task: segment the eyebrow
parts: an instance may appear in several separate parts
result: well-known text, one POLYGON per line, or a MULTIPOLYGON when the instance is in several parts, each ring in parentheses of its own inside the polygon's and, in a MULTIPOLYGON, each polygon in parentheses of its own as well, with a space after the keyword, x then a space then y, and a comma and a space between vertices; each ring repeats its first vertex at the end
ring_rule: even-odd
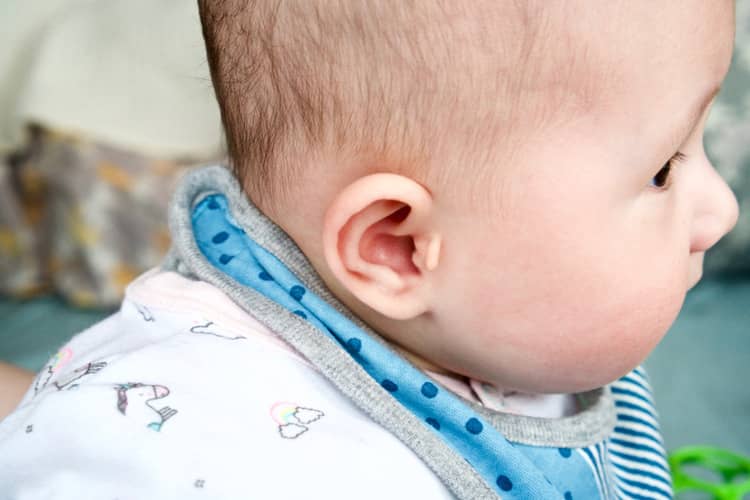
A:
POLYGON ((685 127, 681 127, 679 131, 679 135, 675 136, 674 147, 675 150, 685 139, 688 135, 695 127, 698 121, 706 109, 719 92, 721 89, 721 84, 717 84, 699 100, 688 116, 685 127))

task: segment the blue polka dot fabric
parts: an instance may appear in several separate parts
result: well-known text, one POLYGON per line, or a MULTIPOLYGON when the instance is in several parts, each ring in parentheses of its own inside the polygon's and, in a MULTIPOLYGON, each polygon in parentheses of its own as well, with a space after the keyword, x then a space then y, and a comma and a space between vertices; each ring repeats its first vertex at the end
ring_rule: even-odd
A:
POLYGON ((493 489, 503 498, 526 499, 589 499, 604 496, 606 479, 596 473, 585 453, 567 448, 537 447, 510 442, 497 430, 458 398, 359 328, 329 304, 313 293, 276 257, 253 241, 234 220, 229 212, 226 198, 220 194, 211 194, 195 206, 192 216, 193 230, 198 247, 211 264, 243 285, 252 288, 306 321, 334 340, 356 360, 379 385, 468 461, 493 489))

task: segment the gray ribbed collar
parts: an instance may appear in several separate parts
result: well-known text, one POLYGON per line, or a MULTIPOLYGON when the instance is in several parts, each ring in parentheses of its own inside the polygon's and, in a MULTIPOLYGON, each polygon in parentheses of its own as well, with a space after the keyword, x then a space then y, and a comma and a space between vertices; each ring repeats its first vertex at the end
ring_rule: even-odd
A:
MULTIPOLYGON (((399 403, 361 368, 346 351, 309 323, 253 290, 241 285, 211 265, 199 250, 194 239, 191 219, 192 207, 208 194, 220 193, 226 196, 232 215, 250 237, 281 260, 307 288, 331 304, 342 314, 383 344, 383 339, 333 296, 302 252, 286 233, 258 210, 243 193, 232 174, 224 167, 214 166, 197 170, 187 175, 178 187, 169 210, 169 221, 173 245, 162 266, 191 278, 205 281, 219 288, 253 316, 266 325, 306 358, 348 398, 373 419, 397 437, 416 453, 441 479, 456 496, 468 499, 497 498, 494 492, 466 461, 399 403)), ((571 447, 587 446, 606 439, 612 432, 616 419, 612 400, 608 387, 577 395, 585 410, 573 416, 557 419, 550 419, 512 415, 489 410, 474 402, 466 401, 511 441, 538 446, 571 447)))

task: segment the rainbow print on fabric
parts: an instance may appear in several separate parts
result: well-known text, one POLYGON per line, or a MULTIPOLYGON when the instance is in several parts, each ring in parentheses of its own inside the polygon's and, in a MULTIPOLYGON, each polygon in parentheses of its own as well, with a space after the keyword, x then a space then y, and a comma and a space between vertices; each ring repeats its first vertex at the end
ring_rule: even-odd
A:
POLYGON ((278 431, 281 437, 287 439, 295 439, 309 430, 308 425, 318 420, 325 415, 322 411, 311 408, 304 407, 288 402, 277 402, 270 408, 270 414, 275 423, 278 424, 278 431))
POLYGON ((50 368, 53 374, 56 372, 68 363, 73 356, 73 352, 69 347, 65 347, 59 351, 51 358, 50 363, 50 368))

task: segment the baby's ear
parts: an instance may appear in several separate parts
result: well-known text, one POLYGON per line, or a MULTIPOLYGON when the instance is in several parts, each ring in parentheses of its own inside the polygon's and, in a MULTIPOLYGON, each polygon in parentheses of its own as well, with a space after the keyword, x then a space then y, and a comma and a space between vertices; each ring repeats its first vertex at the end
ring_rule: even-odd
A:
POLYGON ((379 173, 360 178, 342 190, 327 209, 323 229, 323 249, 326 260, 334 276, 359 300, 381 314, 394 319, 410 319, 428 311, 431 284, 430 273, 437 268, 441 250, 441 236, 436 227, 432 196, 425 188, 411 179, 397 174, 379 173))

